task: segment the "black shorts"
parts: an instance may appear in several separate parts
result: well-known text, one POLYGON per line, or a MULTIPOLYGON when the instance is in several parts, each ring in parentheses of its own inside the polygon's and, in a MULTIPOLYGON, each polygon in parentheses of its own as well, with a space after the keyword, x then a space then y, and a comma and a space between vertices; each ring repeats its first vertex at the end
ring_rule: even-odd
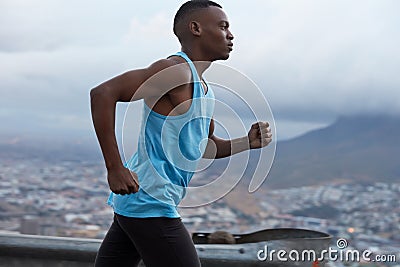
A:
POLYGON ((183 224, 180 218, 168 218, 164 217, 150 218, 131 218, 115 214, 113 222, 108 232, 101 245, 96 258, 95 267, 128 267, 138 266, 141 259, 147 267, 197 267, 201 266, 196 250, 190 235, 183 224))

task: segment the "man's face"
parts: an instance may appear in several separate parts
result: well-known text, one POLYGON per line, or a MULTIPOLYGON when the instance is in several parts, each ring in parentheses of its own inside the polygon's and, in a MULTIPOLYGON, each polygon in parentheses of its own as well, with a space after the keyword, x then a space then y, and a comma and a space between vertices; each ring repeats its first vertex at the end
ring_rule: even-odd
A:
POLYGON ((229 29, 229 23, 226 15, 222 9, 217 7, 212 6, 205 9, 204 10, 199 17, 201 30, 200 42, 204 50, 211 61, 218 60, 225 60, 229 58, 229 55, 232 50, 233 45, 232 41, 234 37, 233 36, 229 29))

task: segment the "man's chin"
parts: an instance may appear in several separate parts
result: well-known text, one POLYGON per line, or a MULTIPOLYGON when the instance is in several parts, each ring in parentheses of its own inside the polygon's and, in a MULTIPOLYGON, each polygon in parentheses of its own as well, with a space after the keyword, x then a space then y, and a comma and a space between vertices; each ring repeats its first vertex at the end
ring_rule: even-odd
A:
POLYGON ((230 57, 230 53, 228 53, 224 55, 219 58, 219 60, 226 60, 230 57))

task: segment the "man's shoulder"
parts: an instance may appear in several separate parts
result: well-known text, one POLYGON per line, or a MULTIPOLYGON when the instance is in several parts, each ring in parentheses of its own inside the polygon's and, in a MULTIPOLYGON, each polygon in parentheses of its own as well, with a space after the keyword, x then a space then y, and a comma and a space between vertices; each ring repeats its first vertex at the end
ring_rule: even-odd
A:
POLYGON ((177 79, 190 80, 191 76, 191 71, 185 60, 181 60, 181 58, 173 56, 173 57, 158 60, 153 63, 148 67, 148 71, 153 75, 159 74, 161 78, 162 77, 165 78, 167 77, 177 79))
POLYGON ((183 72, 190 72, 190 69, 186 63, 186 61, 177 56, 173 56, 168 58, 158 60, 151 64, 149 68, 150 68, 157 72, 160 71, 167 69, 173 69, 174 71, 183 72))

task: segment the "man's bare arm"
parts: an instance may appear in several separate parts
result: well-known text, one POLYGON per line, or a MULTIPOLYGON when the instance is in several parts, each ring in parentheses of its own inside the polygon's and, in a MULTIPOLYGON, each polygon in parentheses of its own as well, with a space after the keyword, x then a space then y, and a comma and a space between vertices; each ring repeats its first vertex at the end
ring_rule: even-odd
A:
POLYGON ((230 156, 245 151, 245 150, 261 148, 267 146, 272 140, 272 136, 271 131, 267 122, 260 122, 254 123, 249 131, 247 136, 229 140, 222 139, 214 135, 214 122, 215 121, 211 120, 210 129, 210 134, 208 143, 203 157, 211 159, 216 158, 222 158, 230 156))
POLYGON ((176 85, 183 84, 189 81, 191 76, 186 73, 185 69, 170 60, 160 60, 145 69, 141 69, 130 71, 109 80, 92 89, 90 93, 92 118, 97 137, 99 142, 108 172, 108 181, 111 189, 114 193, 121 194, 127 194, 137 192, 138 186, 136 174, 130 171, 124 167, 118 149, 115 133, 115 111, 117 102, 124 102, 133 101, 141 99, 159 99, 176 85))

